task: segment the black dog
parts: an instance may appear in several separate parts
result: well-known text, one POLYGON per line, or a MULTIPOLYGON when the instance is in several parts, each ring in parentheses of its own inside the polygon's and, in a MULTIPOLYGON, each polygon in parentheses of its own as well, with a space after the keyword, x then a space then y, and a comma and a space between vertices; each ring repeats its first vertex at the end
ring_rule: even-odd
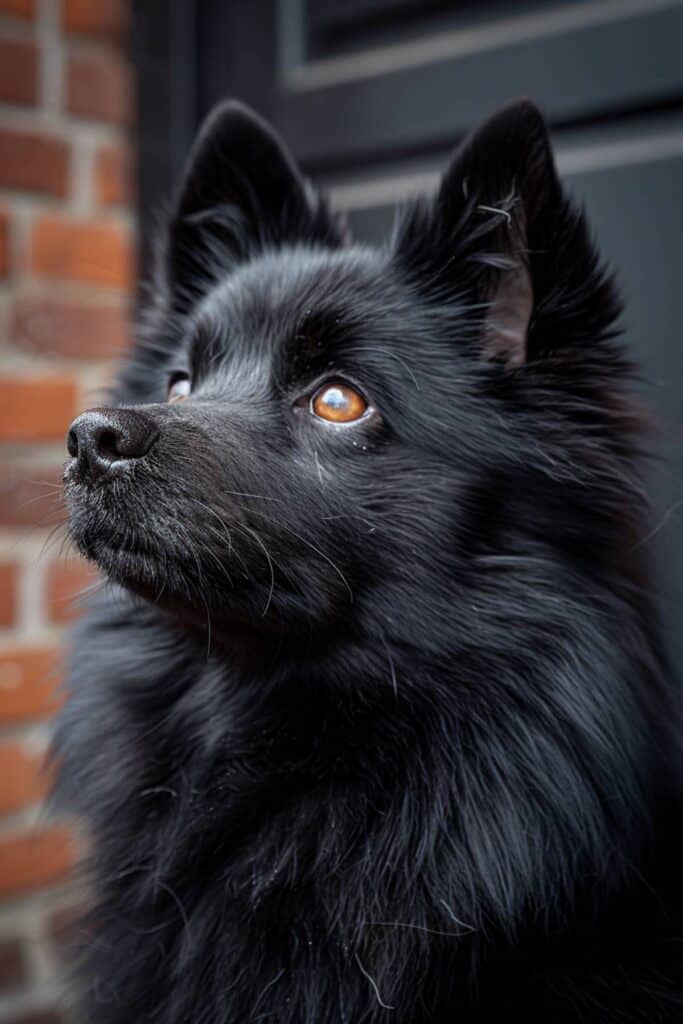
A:
POLYGON ((209 118, 194 149, 164 248, 154 302, 112 404, 74 421, 65 476, 72 538, 113 582, 76 634, 68 685, 72 695, 58 728, 59 794, 91 827, 94 907, 84 968, 91 1019, 99 1024, 194 1024, 526 1021, 540 1024, 683 1021, 683 959, 679 884, 680 769, 677 718, 651 592, 640 462, 641 420, 630 394, 631 369, 614 334, 619 305, 581 213, 567 199, 556 176, 544 121, 525 100, 500 111, 457 150, 434 201, 409 206, 383 250, 353 246, 268 127, 238 104, 225 104, 209 118))

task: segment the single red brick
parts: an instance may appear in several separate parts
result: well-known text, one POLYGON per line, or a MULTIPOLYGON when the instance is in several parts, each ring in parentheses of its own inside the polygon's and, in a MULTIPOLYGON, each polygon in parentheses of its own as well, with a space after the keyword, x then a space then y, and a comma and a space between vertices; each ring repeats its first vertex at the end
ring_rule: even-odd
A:
POLYGON ((93 301, 89 302, 68 300, 47 296, 29 295, 16 301, 8 335, 14 344, 32 352, 78 359, 108 359, 121 353, 129 344, 127 303, 122 300, 93 301))
POLYGON ((75 55, 70 58, 67 69, 66 94, 66 105, 69 113, 92 119, 109 121, 119 124, 125 124, 131 120, 132 94, 129 70, 124 61, 113 53, 104 52, 96 54, 75 55))
POLYGON ((80 612, 79 598, 83 595, 84 591, 98 581, 99 577, 95 569, 86 562, 74 560, 56 562, 50 568, 48 574, 48 606, 50 619, 56 623, 63 623, 73 620, 80 612))
POLYGON ((121 36, 128 30, 130 19, 130 4, 125 0, 109 0, 105 3, 93 3, 93 0, 63 0, 62 7, 62 24, 67 33, 83 34, 101 36, 121 36))
POLYGON ((64 826, 55 826, 0 838, 0 897, 27 892, 55 882, 66 876, 77 862, 76 845, 72 835, 64 826))
POLYGON ((27 805, 41 801, 49 789, 50 777, 43 757, 31 753, 19 743, 8 743, 0 744, 0 814, 6 814, 21 809, 27 805))
POLYGON ((0 994, 6 994, 23 983, 27 978, 26 963, 21 944, 17 939, 1 939, 0 944, 0 994))
POLYGON ((36 45, 30 41, 5 38, 0 39, 0 101, 21 104, 33 104, 37 101, 38 87, 38 53, 36 45))
POLYGON ((57 215, 48 215, 40 219, 33 229, 32 242, 32 268, 36 274, 50 278, 75 280, 114 287, 127 288, 131 285, 133 277, 133 254, 130 232, 122 225, 108 221, 73 221, 57 215))
POLYGON ((18 577, 19 571, 17 565, 12 563, 0 564, 0 627, 8 627, 14 625, 16 614, 18 577))
POLYGON ((51 376, 35 376, 0 377, 0 391, 2 398, 0 405, 0 441, 39 441, 62 440, 77 411, 77 383, 74 377, 65 375, 51 376))
POLYGON ((95 189, 98 202, 106 206, 126 204, 132 201, 132 180, 130 152, 126 146, 103 145, 99 150, 96 156, 95 173, 95 189))
POLYGON ((5 127, 0 129, 0 187, 36 192, 45 193, 61 198, 67 195, 69 153, 67 144, 62 140, 44 133, 20 131, 5 127))
MULTIPOLYGON (((59 655, 53 648, 30 648, 16 647, 8 650, 4 649, 0 655, 0 723, 12 722, 49 715, 54 712, 63 698, 57 691, 56 669, 59 655)), ((0 886, 2 874, 0 869, 0 886)))
POLYGON ((8 215, 6 211, 0 210, 0 278, 4 277, 8 274, 10 265, 10 257, 9 248, 10 242, 9 219, 8 215))
POLYGON ((5 464, 0 459, 0 526, 41 527, 55 527, 64 517, 64 511, 61 482, 62 478, 62 467, 36 465, 14 461, 4 460, 5 464))
POLYGON ((47 933, 51 942, 55 945, 60 953, 66 948, 72 947, 85 938, 88 931, 88 924, 85 918, 85 912, 83 908, 72 906, 59 908, 49 915, 47 922, 47 933))
POLYGON ((61 466, 36 465, 24 462, 4 460, 6 465, 0 464, 0 525, 8 527, 54 527, 64 519, 62 476, 63 471, 61 466))
POLYGON ((29 19, 35 18, 35 0, 0 0, 0 13, 7 15, 29 19))

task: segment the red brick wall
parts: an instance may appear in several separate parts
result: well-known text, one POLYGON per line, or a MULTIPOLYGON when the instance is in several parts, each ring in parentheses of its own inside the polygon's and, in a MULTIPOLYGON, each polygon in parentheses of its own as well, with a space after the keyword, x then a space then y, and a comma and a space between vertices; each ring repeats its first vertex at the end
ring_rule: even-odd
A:
POLYGON ((69 422, 79 410, 96 403, 114 356, 127 342, 127 301, 133 272, 129 174, 130 70, 127 58, 128 9, 125 0, 0 0, 0 1024, 54 1024, 70 1020, 61 989, 58 944, 71 908, 82 898, 71 870, 81 846, 74 825, 50 817, 41 805, 49 781, 42 762, 50 731, 49 717, 59 700, 54 691, 64 626, 75 613, 71 599, 92 579, 92 572, 73 558, 60 558, 62 534, 50 535, 61 517, 58 486, 65 454, 64 437, 69 422))

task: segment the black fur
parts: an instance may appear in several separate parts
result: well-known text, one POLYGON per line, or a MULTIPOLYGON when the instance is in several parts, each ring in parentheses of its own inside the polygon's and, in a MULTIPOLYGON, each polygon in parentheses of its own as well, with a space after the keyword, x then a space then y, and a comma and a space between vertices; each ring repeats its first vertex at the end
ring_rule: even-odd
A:
POLYGON ((152 304, 113 404, 143 404, 160 433, 152 450, 91 485, 72 460, 65 475, 72 538, 113 580, 75 633, 68 683, 71 696, 58 727, 59 797, 90 826, 95 902, 83 972, 92 1021, 213 1024, 363 1022, 671 1022, 683 1020, 679 862, 680 759, 677 700, 670 687, 653 600, 639 452, 642 426, 630 393, 632 372, 614 332, 620 304, 593 247, 583 214, 567 199, 557 178, 542 117, 522 100, 500 112, 456 152, 435 200, 405 209, 390 243, 381 250, 352 245, 270 130, 238 104, 225 104, 210 118, 196 146, 169 230, 152 304), (371 414, 353 425, 333 426, 312 416, 307 399, 320 381, 341 377, 354 383, 370 402, 371 414), (185 402, 165 404, 170 373, 190 373, 194 392, 185 402))

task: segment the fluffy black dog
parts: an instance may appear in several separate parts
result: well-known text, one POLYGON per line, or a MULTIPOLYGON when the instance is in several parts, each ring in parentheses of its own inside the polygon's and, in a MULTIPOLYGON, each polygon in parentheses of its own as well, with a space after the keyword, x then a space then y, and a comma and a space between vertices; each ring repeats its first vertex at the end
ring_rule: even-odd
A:
POLYGON ((169 228, 154 302, 110 408, 87 412, 72 425, 65 477, 72 539, 113 581, 76 633, 68 683, 71 696, 58 728, 59 794, 92 831, 94 907, 84 968, 90 1018, 100 1024, 362 1023, 683 1021, 678 720, 652 596, 640 471, 641 420, 630 394, 631 369, 614 334, 619 302, 592 244, 584 217, 567 199, 556 176, 544 121, 526 100, 499 112, 457 150, 434 200, 407 207, 385 249, 353 245, 268 127, 237 103, 220 106, 201 130, 169 228))

